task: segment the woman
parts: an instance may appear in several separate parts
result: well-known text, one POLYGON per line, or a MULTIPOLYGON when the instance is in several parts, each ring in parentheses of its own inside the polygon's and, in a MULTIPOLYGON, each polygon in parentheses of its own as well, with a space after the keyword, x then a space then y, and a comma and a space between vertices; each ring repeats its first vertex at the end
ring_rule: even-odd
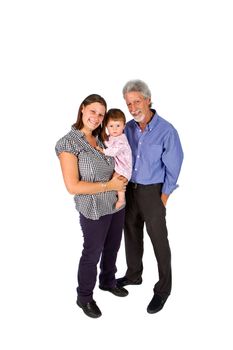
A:
POLYGON ((69 193, 73 194, 78 212, 80 216, 80 223, 84 239, 83 249, 79 264, 78 273, 77 304, 84 312, 87 316, 96 318, 101 316, 101 312, 93 298, 93 291, 96 283, 97 271, 97 265, 101 255, 99 282, 100 289, 113 293, 114 295, 122 297, 128 294, 127 289, 116 287, 115 271, 116 273, 116 260, 121 241, 124 218, 124 209, 118 210, 114 207, 117 200, 116 191, 125 191, 126 187, 127 181, 124 177, 112 177, 114 170, 114 158, 104 155, 95 148, 104 147, 99 137, 101 130, 101 126, 104 120, 107 107, 105 100, 99 95, 94 94, 89 96, 82 102, 80 106, 76 123, 73 125, 71 131, 59 140, 56 145, 56 152, 59 157, 60 162, 65 185, 69 193))

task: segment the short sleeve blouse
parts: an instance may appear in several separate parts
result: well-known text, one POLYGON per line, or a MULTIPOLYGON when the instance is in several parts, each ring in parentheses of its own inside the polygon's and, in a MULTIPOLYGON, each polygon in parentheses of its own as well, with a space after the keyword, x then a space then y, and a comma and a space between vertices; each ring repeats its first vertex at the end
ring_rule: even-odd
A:
MULTIPOLYGON (((80 177, 80 180, 91 182, 106 182, 110 180, 114 171, 114 157, 106 156, 95 149, 85 139, 84 133, 74 127, 72 127, 71 131, 60 139, 56 144, 55 150, 58 157, 60 153, 65 152, 72 153, 77 157, 80 177)), ((115 204, 117 200, 116 191, 107 191, 94 194, 76 194, 74 197, 76 208, 79 212, 87 218, 94 220, 98 219, 102 216, 119 211, 115 209, 115 204)), ((101 147, 105 147, 97 136, 97 144, 101 147)))

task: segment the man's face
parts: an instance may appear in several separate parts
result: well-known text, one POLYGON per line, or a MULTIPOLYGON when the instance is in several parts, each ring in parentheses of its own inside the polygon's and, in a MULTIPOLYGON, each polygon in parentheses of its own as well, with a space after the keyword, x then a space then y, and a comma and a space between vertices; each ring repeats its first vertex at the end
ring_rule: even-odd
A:
POLYGON ((141 122, 145 121, 145 120, 148 115, 150 111, 150 106, 149 108, 150 102, 150 98, 146 98, 139 92, 129 92, 124 95, 124 96, 128 109, 131 114, 136 122, 141 122))

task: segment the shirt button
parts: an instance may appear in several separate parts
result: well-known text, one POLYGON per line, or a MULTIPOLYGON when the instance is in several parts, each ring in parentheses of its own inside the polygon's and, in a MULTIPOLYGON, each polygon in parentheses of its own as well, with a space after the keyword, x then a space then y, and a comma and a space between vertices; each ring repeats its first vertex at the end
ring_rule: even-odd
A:
POLYGON ((141 156, 137 155, 137 159, 138 158, 141 156))
POLYGON ((135 168, 135 171, 137 171, 137 168, 135 168))

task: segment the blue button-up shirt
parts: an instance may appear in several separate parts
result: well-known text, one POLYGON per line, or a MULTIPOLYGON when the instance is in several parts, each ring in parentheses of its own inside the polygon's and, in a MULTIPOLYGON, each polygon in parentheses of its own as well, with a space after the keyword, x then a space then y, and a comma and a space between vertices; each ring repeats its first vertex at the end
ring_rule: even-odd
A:
POLYGON ((154 116, 143 131, 140 128, 133 118, 126 124, 125 131, 126 135, 132 150, 133 162, 133 169, 132 176, 130 181, 132 182, 146 185, 149 184, 163 183, 162 192, 169 195, 174 189, 178 187, 177 182, 183 159, 183 153, 178 133, 174 127, 168 122, 162 118, 153 110, 154 116))

